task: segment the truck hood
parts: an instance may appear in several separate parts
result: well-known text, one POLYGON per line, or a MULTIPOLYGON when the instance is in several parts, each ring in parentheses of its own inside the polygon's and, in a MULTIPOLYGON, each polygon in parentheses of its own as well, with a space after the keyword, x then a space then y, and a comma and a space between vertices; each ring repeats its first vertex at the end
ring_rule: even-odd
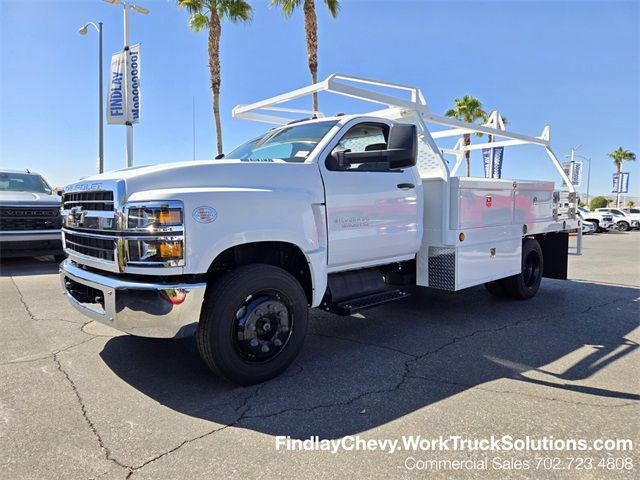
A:
MULTIPOLYGON (((102 181, 108 182, 120 180, 125 181, 127 198, 132 194, 151 190, 222 187, 235 188, 285 189, 304 190, 311 193, 314 202, 324 203, 324 192, 317 164, 289 163, 280 161, 266 162, 231 160, 221 160, 191 161, 135 167, 105 173, 82 179, 78 184, 86 183, 93 185, 93 189, 99 189, 102 181)), ((71 189, 69 184, 64 190, 71 189)))
POLYGON ((26 205, 49 206, 59 207, 61 200, 59 196, 54 194, 49 195, 44 193, 26 192, 0 191, 0 205, 8 205, 15 206, 26 205))

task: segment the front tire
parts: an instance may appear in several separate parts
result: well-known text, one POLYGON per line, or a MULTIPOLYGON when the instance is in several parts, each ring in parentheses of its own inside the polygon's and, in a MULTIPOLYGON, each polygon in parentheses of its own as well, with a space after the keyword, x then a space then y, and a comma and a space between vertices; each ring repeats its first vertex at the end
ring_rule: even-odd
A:
POLYGON ((629 223, 628 223, 625 221, 621 221, 617 223, 618 227, 618 230, 624 232, 629 231, 630 227, 629 223))
POLYGON ((522 273, 503 279, 503 286, 510 297, 521 300, 529 299, 536 295, 539 289, 542 278, 544 264, 542 250, 538 242, 534 239, 529 238, 524 240, 522 248, 522 273))
POLYGON ((203 361, 213 372, 230 381, 242 385, 250 385, 266 381, 282 373, 295 359, 302 347, 307 330, 308 320, 307 298, 299 282, 284 269, 268 265, 246 265, 226 274, 207 289, 196 334, 197 347, 203 361))

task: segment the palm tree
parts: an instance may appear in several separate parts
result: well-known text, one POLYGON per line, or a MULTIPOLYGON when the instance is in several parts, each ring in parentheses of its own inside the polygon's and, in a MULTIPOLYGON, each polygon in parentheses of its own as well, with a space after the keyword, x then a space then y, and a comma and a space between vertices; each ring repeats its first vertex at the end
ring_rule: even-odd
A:
MULTIPOLYGON (((271 5, 275 5, 281 7, 286 17, 290 17, 296 8, 303 4, 303 10, 305 22, 306 43, 308 58, 308 65, 311 75, 312 83, 317 83, 317 75, 318 63, 317 52, 318 48, 317 27, 317 20, 314 0, 271 0, 271 5)), ((335 18, 339 12, 340 6, 339 0, 323 0, 332 17, 335 18)), ((313 111, 318 112, 318 104, 317 93, 313 93, 313 111)))
MULTIPOLYGON (((618 176, 620 176, 622 166, 625 161, 634 161, 636 158, 636 154, 632 152, 621 147, 619 147, 607 155, 612 158, 615 165, 618 176)), ((618 192, 616 195, 616 207, 619 207, 620 194, 618 192)), ((621 181, 620 177, 618 181, 621 181)))
POLYGON ((223 154, 222 130, 219 105, 221 79, 220 70, 220 42, 222 26, 222 20, 228 20, 234 23, 240 21, 247 22, 251 20, 252 6, 244 0, 177 0, 177 7, 186 8, 190 14, 189 26, 195 33, 205 29, 209 29, 208 42, 208 47, 210 78, 213 97, 213 108, 217 141, 217 154, 223 154))
MULTIPOLYGON (((487 113, 482 108, 482 103, 476 98, 469 95, 465 95, 461 98, 455 98, 455 107, 447 111, 445 115, 451 117, 470 123, 474 123, 478 120, 486 121, 487 117, 487 113)), ((470 177, 470 151, 466 149, 465 153, 467 170, 466 175, 470 177)), ((469 146, 471 142, 471 135, 467 133, 463 135, 463 146, 469 146)), ((480 137, 483 133, 478 133, 480 137)))

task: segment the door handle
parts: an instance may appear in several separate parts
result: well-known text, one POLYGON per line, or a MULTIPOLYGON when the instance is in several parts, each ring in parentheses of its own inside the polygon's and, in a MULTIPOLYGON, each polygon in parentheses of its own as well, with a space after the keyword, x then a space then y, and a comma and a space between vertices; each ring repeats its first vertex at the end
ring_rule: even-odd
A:
POLYGON ((412 183, 399 183, 398 185, 397 183, 397 188, 402 189, 410 189, 415 188, 415 185, 412 183))

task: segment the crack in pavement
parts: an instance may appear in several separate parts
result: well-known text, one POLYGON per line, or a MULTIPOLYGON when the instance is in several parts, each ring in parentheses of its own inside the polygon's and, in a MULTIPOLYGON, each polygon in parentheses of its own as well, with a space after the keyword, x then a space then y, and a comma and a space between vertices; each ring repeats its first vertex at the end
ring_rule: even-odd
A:
MULTIPOLYGON (((90 418, 83 400, 77 387, 62 365, 58 356, 59 352, 53 353, 53 359, 59 371, 63 374, 73 390, 85 421, 92 431, 107 459, 120 467, 127 470, 127 479, 137 472, 152 463, 171 454, 192 443, 221 431, 240 424, 243 420, 272 418, 286 413, 301 412, 311 412, 318 409, 350 405, 367 396, 386 393, 391 393, 400 389, 410 378, 421 378, 411 375, 410 365, 429 356, 437 354, 446 348, 480 334, 487 333, 494 333, 520 326, 537 319, 544 319, 549 314, 540 314, 512 323, 503 325, 499 327, 475 330, 465 335, 454 337, 449 341, 433 349, 418 355, 412 354, 390 347, 321 334, 313 334, 362 344, 375 348, 387 349, 411 357, 402 364, 404 371, 396 384, 389 387, 371 390, 359 394, 351 398, 305 408, 287 408, 273 413, 257 415, 250 415, 251 407, 251 401, 258 397, 261 391, 269 382, 258 385, 243 401, 234 411, 239 415, 233 422, 212 429, 200 435, 185 440, 170 449, 155 456, 136 466, 126 464, 115 458, 90 418)), ((568 315, 582 315, 594 308, 604 307, 628 299, 624 298, 619 298, 608 302, 591 305, 582 311, 577 312, 573 311, 564 312, 557 315, 561 317, 568 315)), ((559 401, 563 400, 541 397, 547 400, 559 401)), ((436 381, 426 377, 421 380, 436 381)), ((297 365, 302 373, 304 367, 297 365)), ((505 393, 500 390, 493 393, 505 393)), ((23 302, 28 311, 28 306, 23 302)), ((595 406, 591 404, 584 405, 595 406)))
MULTIPOLYGON (((311 412, 319 409, 350 405, 363 398, 372 395, 395 392, 401 388, 411 376, 410 368, 410 364, 414 363, 425 358, 439 353, 443 350, 461 341, 466 340, 479 334, 488 333, 494 333, 520 326, 524 324, 541 318, 545 318, 548 314, 540 314, 512 323, 503 325, 499 327, 487 329, 479 329, 462 336, 454 337, 449 341, 432 350, 426 352, 416 356, 405 352, 406 355, 413 357, 404 362, 404 372, 398 382, 391 387, 371 390, 362 393, 356 396, 346 400, 317 405, 312 407, 300 408, 288 408, 273 413, 253 416, 249 415, 245 416, 245 419, 261 418, 261 419, 273 417, 287 413, 296 412, 311 412)), ((611 301, 598 304, 591 305, 582 311, 569 311, 558 314, 557 317, 561 317, 569 315, 582 315, 594 308, 598 308, 608 306, 621 301, 628 300, 627 298, 618 298, 611 301)), ((381 347, 380 345, 370 344, 374 347, 381 347)))
POLYGON ((19 297, 19 301, 21 302, 25 309, 30 319, 36 322, 45 321, 58 321, 68 323, 79 326, 82 332, 86 334, 82 329, 85 325, 92 322, 92 320, 85 322, 78 322, 65 319, 57 318, 40 318, 35 315, 31 310, 28 304, 25 299, 22 291, 15 281, 14 277, 10 276, 9 278, 17 292, 19 297))
POLYGON ((0 366, 12 365, 15 364, 22 364, 34 362, 41 360, 46 360, 54 357, 53 356, 84 344, 94 340, 99 337, 93 336, 90 338, 88 338, 76 343, 55 351, 35 358, 23 359, 19 359, 0 363, 0 366))
MULTIPOLYGON (((334 408, 340 406, 348 406, 367 396, 385 393, 391 393, 400 389, 408 379, 413 378, 410 371, 410 364, 440 352, 450 346, 479 334, 486 333, 493 333, 520 326, 525 323, 546 317, 546 314, 540 314, 512 323, 489 329, 479 329, 465 335, 456 337, 434 349, 419 355, 415 355, 392 348, 349 339, 340 337, 335 338, 365 345, 376 348, 389 349, 407 356, 412 357, 404 362, 404 371, 399 381, 394 385, 390 387, 366 391, 354 397, 344 400, 302 408, 288 408, 268 414, 254 415, 249 414, 251 409, 250 402, 257 397, 262 389, 268 382, 259 385, 244 401, 236 410, 237 412, 246 407, 244 411, 234 422, 214 429, 201 435, 184 441, 175 447, 153 458, 134 468, 127 477, 128 478, 136 471, 138 471, 157 460, 177 451, 183 447, 203 438, 208 437, 222 430, 239 425, 243 420, 254 419, 266 419, 289 413, 299 412, 306 413, 325 408, 334 408)), ((564 316, 573 314, 580 315, 588 312, 594 308, 604 307, 628 299, 624 298, 619 298, 608 302, 591 305, 582 311, 577 312, 573 311, 563 312, 557 316, 564 316)), ((323 334, 311 334, 313 335, 331 337, 323 334)), ((298 365, 302 372, 303 367, 298 365)))
POLYGON ((235 412, 240 415, 235 421, 228 424, 217 427, 205 433, 183 441, 176 446, 148 460, 136 467, 132 467, 126 478, 128 479, 136 472, 150 464, 174 452, 191 443, 236 425, 243 419, 250 408, 249 402, 258 396, 259 392, 269 383, 265 382, 255 387, 252 393, 249 394, 239 406, 235 408, 235 412), (245 408, 247 408, 242 413, 238 413, 245 408))
POLYGON ((105 444, 93 421, 89 418, 84 401, 75 383, 71 378, 67 371, 63 367, 58 357, 59 353, 53 353, 53 360, 57 368, 64 376, 71 387, 72 390, 80 407, 83 418, 96 438, 101 449, 105 455, 105 458, 109 461, 127 470, 131 470, 130 466, 124 464, 112 456, 110 449, 105 444))
POLYGON ((412 354, 396 348, 378 344, 363 341, 344 337, 330 335, 317 333, 309 333, 308 335, 340 340, 343 341, 354 343, 376 348, 392 351, 410 357, 417 358, 418 355, 412 354))
POLYGON ((583 406, 610 408, 619 408, 631 406, 640 406, 640 402, 636 401, 628 402, 620 404, 605 404, 567 400, 554 397, 550 397, 528 393, 509 390, 501 390, 488 388, 481 385, 475 385, 452 381, 434 377, 430 377, 418 375, 410 375, 406 378, 425 380, 429 382, 445 384, 464 388, 468 390, 477 390, 499 394, 523 396, 547 401, 551 401, 583 406))

